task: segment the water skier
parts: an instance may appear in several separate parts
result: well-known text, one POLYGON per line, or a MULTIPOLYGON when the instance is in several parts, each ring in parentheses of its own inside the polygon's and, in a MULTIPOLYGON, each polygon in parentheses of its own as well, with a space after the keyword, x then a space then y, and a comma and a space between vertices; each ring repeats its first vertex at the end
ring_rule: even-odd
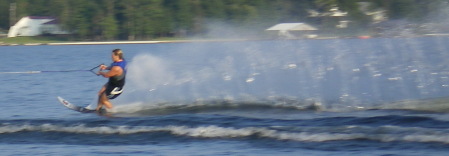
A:
POLYGON ((108 99, 114 99, 120 95, 123 91, 123 88, 125 84, 126 70, 126 65, 127 63, 124 58, 123 53, 121 49, 114 49, 112 52, 111 57, 113 62, 109 67, 104 65, 100 65, 100 70, 97 74, 109 79, 109 80, 101 89, 98 94, 99 98, 98 99, 98 104, 96 110, 97 111, 98 111, 104 106, 108 109, 112 109, 113 107, 112 103, 108 101, 110 100, 108 99), (108 71, 103 71, 103 70, 107 70, 108 71))

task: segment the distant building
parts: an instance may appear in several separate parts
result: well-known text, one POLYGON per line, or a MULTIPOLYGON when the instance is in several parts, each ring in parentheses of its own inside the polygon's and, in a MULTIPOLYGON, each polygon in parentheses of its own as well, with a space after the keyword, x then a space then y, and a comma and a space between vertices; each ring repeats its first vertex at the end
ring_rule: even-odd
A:
POLYGON ((69 34, 69 32, 62 30, 60 26, 59 25, 58 21, 55 17, 41 16, 26 16, 19 20, 15 25, 11 27, 8 33, 8 37, 29 36, 37 36, 46 34, 53 35, 60 35, 69 34))
POLYGON ((309 33, 316 31, 318 29, 310 25, 303 23, 282 23, 275 25, 265 30, 270 31, 278 32, 277 33, 278 37, 287 39, 304 38, 302 37, 310 38, 314 36, 315 35, 309 33))

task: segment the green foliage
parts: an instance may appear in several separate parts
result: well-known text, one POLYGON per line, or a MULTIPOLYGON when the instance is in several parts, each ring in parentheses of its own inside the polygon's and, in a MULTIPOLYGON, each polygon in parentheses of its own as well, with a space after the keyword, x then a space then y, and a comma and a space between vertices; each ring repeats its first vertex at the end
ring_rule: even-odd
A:
POLYGON ((429 16, 444 17, 448 15, 438 10, 447 10, 449 0, 434 0, 430 1, 418 0, 0 0, 0 29, 8 30, 10 21, 9 7, 11 3, 15 3, 17 7, 16 12, 16 21, 25 16, 54 16, 59 18, 63 27, 73 33, 76 38, 83 40, 114 40, 118 39, 135 40, 165 37, 184 37, 190 35, 199 35, 208 31, 207 25, 212 21, 219 21, 227 25, 250 31, 260 32, 270 26, 282 22, 306 22, 327 28, 334 29, 335 19, 322 19, 318 20, 310 17, 308 11, 313 10, 320 12, 326 12, 335 7, 349 14, 345 20, 351 20, 352 25, 359 28, 367 27, 371 19, 359 10, 358 2, 371 2, 373 8, 381 8, 386 10, 390 19, 406 19, 410 21, 425 21, 429 16))

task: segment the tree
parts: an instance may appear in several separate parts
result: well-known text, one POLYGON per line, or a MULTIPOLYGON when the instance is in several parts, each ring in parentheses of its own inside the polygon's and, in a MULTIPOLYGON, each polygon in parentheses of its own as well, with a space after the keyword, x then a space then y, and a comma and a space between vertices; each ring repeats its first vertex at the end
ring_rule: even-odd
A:
POLYGON ((9 28, 10 24, 9 18, 10 14, 9 15, 10 7, 10 2, 8 1, 0 1, 0 28, 6 29, 9 28))
MULTIPOLYGON (((364 28, 368 27, 369 23, 371 22, 368 16, 363 13, 359 8, 359 5, 356 3, 360 0, 338 0, 338 5, 340 10, 348 12, 348 20, 352 21, 351 22, 352 28, 364 28)), ((353 31, 355 30, 351 30, 349 31, 353 31)))
POLYGON ((106 3, 107 7, 107 8, 101 13, 107 15, 101 19, 99 25, 101 31, 101 35, 103 39, 110 40, 115 39, 118 33, 118 24, 115 18, 114 10, 115 8, 114 1, 107 0, 103 3, 106 3))
POLYGON ((316 7, 318 10, 323 12, 324 11, 328 11, 333 7, 338 6, 337 3, 338 5, 337 1, 338 2, 337 0, 314 0, 314 3, 316 7))
POLYGON ((69 14, 66 18, 68 18, 61 21, 63 21, 63 26, 76 35, 78 38, 83 39, 92 38, 94 35, 93 25, 92 18, 94 15, 96 8, 96 4, 89 0, 79 0, 75 1, 69 1, 68 5, 71 7, 68 10, 69 14))
POLYGON ((100 23, 100 27, 102 31, 101 34, 102 34, 102 38, 107 39, 105 40, 110 40, 115 39, 115 38, 118 33, 118 29, 117 22, 114 17, 113 15, 109 15, 103 19, 100 23))
POLYGON ((188 0, 165 0, 163 5, 167 8, 169 17, 172 17, 170 22, 171 24, 171 29, 175 31, 178 36, 185 36, 188 31, 192 29, 193 23, 193 17, 192 13, 191 6, 188 0))

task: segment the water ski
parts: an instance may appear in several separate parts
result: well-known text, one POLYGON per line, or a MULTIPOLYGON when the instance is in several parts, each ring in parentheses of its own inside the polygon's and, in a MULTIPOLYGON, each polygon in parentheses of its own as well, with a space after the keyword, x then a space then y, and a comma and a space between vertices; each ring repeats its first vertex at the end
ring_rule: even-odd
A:
POLYGON ((102 109, 98 112, 94 110, 93 110, 83 107, 78 106, 73 104, 66 100, 61 97, 58 96, 57 99, 58 97, 59 102, 68 108, 75 111, 83 113, 97 113, 101 115, 101 114, 105 114, 106 112, 106 110, 102 109))

